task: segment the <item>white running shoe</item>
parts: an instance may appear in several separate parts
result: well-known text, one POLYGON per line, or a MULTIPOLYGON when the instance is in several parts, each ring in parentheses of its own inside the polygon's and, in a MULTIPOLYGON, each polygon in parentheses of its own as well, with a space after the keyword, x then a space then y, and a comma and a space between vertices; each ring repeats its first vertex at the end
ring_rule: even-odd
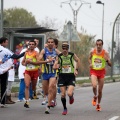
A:
POLYGON ((9 105, 4 104, 0 104, 0 107, 3 108, 7 107, 9 105))
POLYGON ((47 103, 47 101, 45 100, 43 100, 42 105, 46 105, 47 103))

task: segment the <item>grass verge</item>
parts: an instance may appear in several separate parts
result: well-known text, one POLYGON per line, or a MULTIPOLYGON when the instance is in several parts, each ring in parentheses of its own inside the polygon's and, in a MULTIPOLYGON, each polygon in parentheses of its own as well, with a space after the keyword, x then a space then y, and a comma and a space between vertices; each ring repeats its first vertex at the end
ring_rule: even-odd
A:
MULTIPOLYGON (((105 77, 105 82, 111 82, 109 81, 115 82, 116 80, 120 80, 120 77, 113 77, 111 80, 111 77, 107 77, 106 79, 105 77)), ((91 80, 90 79, 87 79, 83 80, 78 80, 77 79, 76 84, 80 84, 80 85, 84 83, 91 83, 91 80)))
POLYGON ((15 92, 19 92, 19 87, 12 87, 12 88, 11 92, 14 93, 15 92))

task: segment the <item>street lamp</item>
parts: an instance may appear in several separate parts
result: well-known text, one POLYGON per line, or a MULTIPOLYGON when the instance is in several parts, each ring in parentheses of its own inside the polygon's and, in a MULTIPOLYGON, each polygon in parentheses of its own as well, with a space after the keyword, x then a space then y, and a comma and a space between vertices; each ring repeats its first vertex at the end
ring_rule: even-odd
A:
POLYGON ((103 9, 102 22, 102 40, 103 40, 104 28, 104 3, 100 2, 102 1, 97 1, 96 4, 100 4, 103 5, 103 9))
POLYGON ((0 4, 1 2, 0 7, 0 37, 4 36, 3 35, 3 0, 0 0, 0 4))

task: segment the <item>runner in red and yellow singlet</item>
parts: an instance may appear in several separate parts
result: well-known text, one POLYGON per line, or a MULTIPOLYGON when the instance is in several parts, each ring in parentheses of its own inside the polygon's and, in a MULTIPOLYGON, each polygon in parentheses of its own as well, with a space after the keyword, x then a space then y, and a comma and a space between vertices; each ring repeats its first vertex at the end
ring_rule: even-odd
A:
POLYGON ((32 39, 29 43, 29 50, 25 53, 22 63, 22 65, 26 66, 25 75, 25 95, 26 103, 25 101, 24 107, 29 108, 29 92, 30 82, 32 82, 32 88, 34 92, 35 90, 37 81, 39 74, 39 65, 43 63, 43 64, 48 62, 50 61, 40 61, 39 58, 39 53, 34 50, 36 46, 36 42, 33 40, 32 39))
POLYGON ((96 106, 96 110, 98 111, 102 111, 101 110, 100 104, 102 96, 102 91, 104 83, 105 72, 106 74, 105 70, 106 62, 110 67, 111 65, 111 63, 109 55, 107 51, 103 49, 103 40, 99 39, 96 42, 96 46, 90 53, 89 57, 90 69, 91 81, 92 83, 94 96, 92 101, 92 105, 95 106, 96 106), (98 90, 97 87, 97 83, 98 85, 98 90))

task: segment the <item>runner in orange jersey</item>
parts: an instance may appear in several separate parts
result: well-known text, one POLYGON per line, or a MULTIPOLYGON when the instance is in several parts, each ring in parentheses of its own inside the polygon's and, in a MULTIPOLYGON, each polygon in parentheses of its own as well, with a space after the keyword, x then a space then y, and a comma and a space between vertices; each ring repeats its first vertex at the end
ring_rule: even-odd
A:
POLYGON ((32 86, 33 92, 36 86, 37 81, 39 74, 39 63, 40 64, 44 63, 42 64, 49 62, 49 60, 47 61, 39 61, 39 53, 34 50, 34 49, 36 46, 36 42, 33 40, 32 39, 29 43, 29 50, 25 53, 22 63, 22 65, 26 66, 26 69, 24 75, 25 73, 25 86, 26 84, 25 91, 25 97, 26 101, 24 105, 24 107, 29 108, 29 92, 30 82, 32 82, 32 86), (36 65, 32 64, 34 63, 37 62, 38 64, 36 65))
POLYGON ((104 79, 106 71, 105 70, 106 63, 110 66, 111 66, 111 62, 110 60, 109 53, 105 50, 103 48, 103 40, 99 39, 96 42, 96 47, 90 52, 89 59, 90 69, 91 81, 92 83, 94 96, 92 101, 92 105, 95 106, 96 106, 96 110, 99 111, 101 111, 101 107, 100 104, 102 96, 102 91, 104 83, 104 79), (98 85, 98 90, 97 87, 97 83, 98 85))

